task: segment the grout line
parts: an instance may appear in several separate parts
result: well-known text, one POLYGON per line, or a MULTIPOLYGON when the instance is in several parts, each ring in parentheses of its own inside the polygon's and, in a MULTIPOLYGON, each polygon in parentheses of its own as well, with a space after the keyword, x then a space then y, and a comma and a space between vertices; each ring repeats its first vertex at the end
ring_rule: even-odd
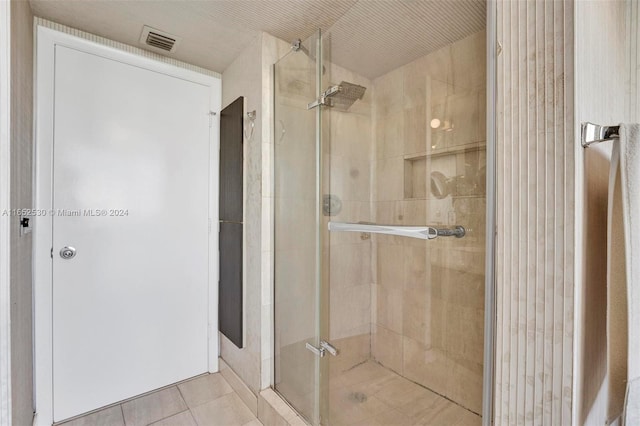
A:
POLYGON ((184 403, 188 410, 190 410, 190 408, 183 395, 181 390, 177 384, 176 387, 179 393, 180 397, 184 403))
MULTIPOLYGON (((399 374, 373 359, 372 360, 368 360, 358 364, 345 371, 350 371, 362 365, 367 362, 371 361, 400 378, 417 385, 420 387, 429 391, 454 404, 467 411, 482 418, 482 415, 466 407, 444 395, 426 386, 412 380, 404 376, 399 374)), ((374 378, 351 384, 344 387, 351 386, 361 384, 368 381, 377 379, 379 377, 374 377, 374 378)), ((392 407, 401 412, 398 408, 392 407)), ((375 396, 375 393, 371 395, 371 396, 375 396)))

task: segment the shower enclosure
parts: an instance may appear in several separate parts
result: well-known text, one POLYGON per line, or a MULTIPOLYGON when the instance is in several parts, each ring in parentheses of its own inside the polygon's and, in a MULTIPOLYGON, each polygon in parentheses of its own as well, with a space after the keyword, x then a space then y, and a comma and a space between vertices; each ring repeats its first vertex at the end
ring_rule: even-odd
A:
POLYGON ((275 390, 312 424, 481 424, 483 380, 486 189, 486 58, 484 25, 409 62, 392 64, 393 68, 369 72, 353 65, 353 55, 341 47, 350 22, 340 22, 326 32, 292 43, 292 51, 274 65, 275 101, 275 201, 275 390))

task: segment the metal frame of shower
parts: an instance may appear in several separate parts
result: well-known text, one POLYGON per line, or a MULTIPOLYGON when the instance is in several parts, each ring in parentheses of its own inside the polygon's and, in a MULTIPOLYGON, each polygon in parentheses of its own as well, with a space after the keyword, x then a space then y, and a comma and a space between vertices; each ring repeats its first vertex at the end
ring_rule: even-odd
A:
POLYGON ((486 186, 486 242, 485 265, 485 313, 484 336, 483 388, 482 421, 483 426, 489 426, 493 424, 495 376, 496 286, 496 270, 495 266, 496 238, 496 141, 497 62, 498 50, 497 27, 497 7, 496 0, 487 0, 486 35, 487 79, 486 152, 487 163, 486 186))

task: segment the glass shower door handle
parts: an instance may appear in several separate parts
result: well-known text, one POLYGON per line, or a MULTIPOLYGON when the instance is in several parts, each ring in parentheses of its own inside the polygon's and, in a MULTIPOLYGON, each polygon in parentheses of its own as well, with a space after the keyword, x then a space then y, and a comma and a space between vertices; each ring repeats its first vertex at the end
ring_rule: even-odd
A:
POLYGON ((466 232, 463 226, 457 226, 450 228, 438 228, 426 226, 407 226, 383 225, 360 223, 329 222, 328 227, 329 231, 338 232, 357 232, 374 233, 408 237, 413 238, 429 240, 434 239, 440 236, 454 236, 458 238, 462 238, 466 232))

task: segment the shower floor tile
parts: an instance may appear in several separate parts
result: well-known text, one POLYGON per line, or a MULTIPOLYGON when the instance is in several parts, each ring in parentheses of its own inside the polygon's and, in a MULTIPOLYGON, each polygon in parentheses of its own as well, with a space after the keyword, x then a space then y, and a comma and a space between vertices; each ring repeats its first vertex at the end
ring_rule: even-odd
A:
POLYGON ((481 426, 481 417, 445 398, 403 377, 373 361, 368 361, 331 379, 330 394, 331 425, 390 426, 394 425, 471 426, 481 426))

